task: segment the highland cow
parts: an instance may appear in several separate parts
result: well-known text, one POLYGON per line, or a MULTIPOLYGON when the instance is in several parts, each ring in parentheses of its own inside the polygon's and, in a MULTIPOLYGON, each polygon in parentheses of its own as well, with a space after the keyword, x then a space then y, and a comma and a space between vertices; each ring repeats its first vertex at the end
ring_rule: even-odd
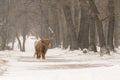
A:
POLYGON ((35 41, 35 46, 34 44, 35 49, 34 58, 40 59, 42 56, 42 59, 45 59, 45 56, 47 51, 49 47, 50 41, 49 39, 43 39, 41 40, 35 41))

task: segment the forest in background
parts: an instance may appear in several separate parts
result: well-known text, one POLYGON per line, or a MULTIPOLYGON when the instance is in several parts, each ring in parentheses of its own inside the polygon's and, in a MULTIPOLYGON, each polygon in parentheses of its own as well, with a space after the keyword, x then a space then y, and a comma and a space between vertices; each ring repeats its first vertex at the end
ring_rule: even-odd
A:
POLYGON ((110 51, 114 51, 114 48, 117 48, 120 44, 120 0, 70 0, 0 0, 0 48, 1 50, 5 50, 9 48, 8 44, 12 42, 12 46, 9 47, 13 50, 15 39, 17 39, 18 40, 20 51, 25 51, 25 42, 27 37, 30 36, 36 36, 37 39, 41 38, 42 39, 49 39, 54 36, 54 37, 51 43, 51 48, 60 47, 64 48, 65 49, 69 47, 67 46, 70 46, 70 50, 82 49, 82 50, 86 48, 90 50, 91 51, 95 51, 96 53, 96 46, 100 46, 100 50, 101 54, 100 55, 106 54, 110 54, 110 51), (53 31, 53 34, 49 29, 50 27, 53 31), (21 36, 23 40, 21 42, 20 36, 21 36))

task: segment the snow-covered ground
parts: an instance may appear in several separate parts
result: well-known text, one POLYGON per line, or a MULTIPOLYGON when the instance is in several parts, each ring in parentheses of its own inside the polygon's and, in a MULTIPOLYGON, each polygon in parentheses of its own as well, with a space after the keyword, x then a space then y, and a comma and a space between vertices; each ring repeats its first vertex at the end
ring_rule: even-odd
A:
POLYGON ((26 52, 20 52, 17 48, 17 43, 14 45, 16 46, 14 51, 0 51, 0 80, 120 80, 120 75, 119 77, 120 71, 120 48, 119 50, 118 48, 116 53, 111 53, 111 56, 106 55, 102 57, 100 57, 98 53, 90 52, 86 54, 83 54, 82 51, 78 50, 73 51, 65 50, 58 48, 53 49, 49 49, 46 55, 46 60, 38 60, 33 58, 34 48, 33 44, 35 40, 33 38, 29 38, 26 42, 26 52))

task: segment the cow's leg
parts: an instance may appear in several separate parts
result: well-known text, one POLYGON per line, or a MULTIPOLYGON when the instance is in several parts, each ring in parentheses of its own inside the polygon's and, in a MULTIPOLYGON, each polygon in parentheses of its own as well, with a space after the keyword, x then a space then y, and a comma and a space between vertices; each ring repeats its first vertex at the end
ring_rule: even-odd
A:
POLYGON ((41 49, 41 54, 43 61, 45 59, 46 47, 44 44, 42 44, 41 49))
POLYGON ((41 53, 39 51, 37 54, 37 59, 40 59, 41 55, 41 53))
POLYGON ((38 58, 37 57, 38 52, 36 51, 35 50, 34 57, 34 58, 38 58))
POLYGON ((42 59, 45 60, 45 53, 42 53, 42 59))

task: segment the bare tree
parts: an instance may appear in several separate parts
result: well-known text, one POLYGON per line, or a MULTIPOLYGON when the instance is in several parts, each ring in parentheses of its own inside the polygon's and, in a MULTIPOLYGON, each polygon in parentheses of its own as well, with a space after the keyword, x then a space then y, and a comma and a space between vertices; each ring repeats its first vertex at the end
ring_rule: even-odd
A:
POLYGON ((66 26, 68 30, 70 40, 69 38, 69 43, 70 41, 69 45, 70 43, 70 48, 71 50, 78 49, 77 40, 77 38, 74 26, 72 18, 71 7, 70 9, 71 1, 69 0, 65 0, 67 1, 64 1, 63 5, 63 9, 65 16, 67 26, 66 26))
POLYGON ((88 12, 89 10, 89 6, 86 2, 85 0, 82 0, 80 1, 81 5, 81 16, 80 25, 80 29, 78 38, 79 46, 81 49, 87 48, 88 50, 89 44, 89 16, 88 12))
POLYGON ((99 38, 99 42, 100 46, 101 50, 100 48, 101 52, 100 50, 101 54, 99 55, 103 56, 105 54, 110 54, 110 53, 106 46, 104 33, 103 32, 103 25, 101 19, 100 21, 98 14, 99 16, 99 12, 93 0, 89 0, 89 1, 91 8, 93 11, 95 15, 95 19, 97 26, 97 30, 99 38))
POLYGON ((110 17, 109 18, 108 31, 107 43, 108 49, 113 51, 114 49, 113 40, 114 30, 115 22, 115 18, 114 5, 114 0, 109 0, 108 4, 108 8, 110 17))

